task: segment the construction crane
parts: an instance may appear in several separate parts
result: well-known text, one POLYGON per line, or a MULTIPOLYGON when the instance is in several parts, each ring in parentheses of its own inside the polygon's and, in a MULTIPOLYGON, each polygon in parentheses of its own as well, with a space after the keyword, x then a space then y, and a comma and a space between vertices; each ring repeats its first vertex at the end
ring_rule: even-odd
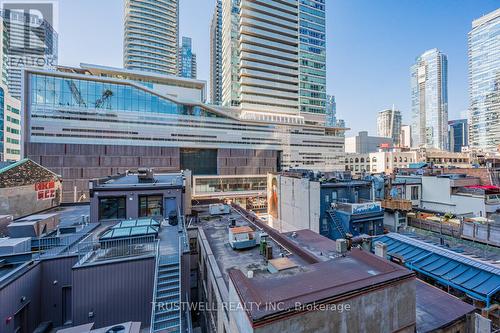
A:
MULTIPOLYGON (((111 90, 107 89, 106 89, 100 98, 96 100, 95 107, 96 108, 101 108, 104 104, 104 103, 108 101, 111 96, 113 96, 113 92, 111 90)), ((109 107, 109 102, 108 105, 109 107)))
POLYGON ((87 106, 83 98, 82 97, 80 92, 76 86, 75 82, 72 80, 68 80, 66 81, 74 98, 80 107, 81 106, 85 107, 87 106))

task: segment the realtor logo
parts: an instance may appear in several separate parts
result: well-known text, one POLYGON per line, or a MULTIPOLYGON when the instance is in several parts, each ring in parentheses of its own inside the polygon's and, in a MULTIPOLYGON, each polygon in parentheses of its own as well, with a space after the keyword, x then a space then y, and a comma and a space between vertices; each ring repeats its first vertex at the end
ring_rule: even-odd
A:
POLYGON ((31 1, 9 0, 0 1, 4 24, 8 38, 7 43, 7 48, 10 65, 15 67, 24 66, 35 66, 42 67, 55 65, 57 62, 57 32, 56 34, 57 3, 52 1, 31 1))

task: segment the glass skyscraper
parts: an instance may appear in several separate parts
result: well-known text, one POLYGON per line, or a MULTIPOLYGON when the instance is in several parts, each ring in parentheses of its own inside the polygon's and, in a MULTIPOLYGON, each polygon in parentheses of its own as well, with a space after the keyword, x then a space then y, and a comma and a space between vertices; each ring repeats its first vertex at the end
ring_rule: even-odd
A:
POLYGON ((448 150, 448 105, 447 82, 447 57, 437 49, 431 49, 416 58, 415 64, 411 68, 411 96, 412 118, 412 142, 415 147, 433 148, 443 150, 448 150))
POLYGON ((187 78, 196 78, 197 72, 196 55, 192 51, 192 42, 191 38, 187 37, 182 37, 182 43, 179 49, 179 60, 178 58, 179 66, 179 76, 187 78))
POLYGON ((124 67, 128 69, 137 70, 169 75, 178 75, 178 0, 126 0, 125 9, 124 55, 124 67))
POLYGON ((301 0, 299 3, 299 81, 300 88, 299 93, 299 99, 300 111, 308 113, 319 114, 322 116, 326 113, 326 61, 325 0, 301 0))
POLYGON ((248 113, 285 114, 303 118, 309 124, 325 124, 326 104, 326 57, 325 0, 222 0, 222 106, 239 106, 248 113))
POLYGON ((396 110, 393 105, 393 108, 380 111, 377 117, 377 135, 381 137, 387 137, 392 138, 394 146, 399 146, 400 142, 402 119, 401 112, 398 110, 396 110))
POLYGON ((458 119, 449 121, 449 145, 450 151, 455 152, 461 152, 463 147, 468 146, 468 124, 467 119, 458 119))
POLYGON ((216 0, 216 4, 213 16, 212 17, 210 29, 210 102, 213 104, 220 105, 222 100, 222 0, 216 0))
POLYGON ((469 33, 468 37, 469 57, 469 82, 470 106, 469 110, 470 142, 471 148, 478 148, 488 151, 496 151, 500 144, 500 8, 472 22, 472 29, 469 33))

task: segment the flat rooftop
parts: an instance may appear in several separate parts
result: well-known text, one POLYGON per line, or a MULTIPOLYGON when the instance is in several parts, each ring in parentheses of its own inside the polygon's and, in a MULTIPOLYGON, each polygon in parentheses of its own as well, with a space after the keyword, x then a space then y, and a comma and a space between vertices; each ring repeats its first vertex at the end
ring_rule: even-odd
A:
POLYGON ((277 232, 269 233, 270 237, 269 243, 273 245, 273 258, 279 258, 282 252, 296 267, 272 273, 267 270, 267 263, 264 257, 260 254, 258 246, 245 250, 233 250, 228 243, 229 218, 236 218, 236 226, 248 226, 255 230, 261 225, 255 224, 232 208, 231 213, 217 217, 209 217, 200 211, 200 226, 226 283, 231 279, 242 301, 249 304, 285 304, 285 309, 248 307, 247 313, 253 321, 258 321, 272 315, 279 315, 295 308, 297 302, 305 304, 338 297, 348 294, 355 290, 366 290, 398 280, 414 278, 414 273, 403 267, 378 257, 365 250, 354 248, 343 255, 336 252, 336 245, 334 241, 308 230, 301 230, 294 233, 281 234, 277 232), (253 270, 253 278, 247 278, 248 270, 253 270))
POLYGON ((416 325, 417 331, 422 333, 435 331, 446 327, 461 319, 466 315, 475 311, 475 307, 437 288, 417 279, 416 282, 416 325))
MULTIPOLYGON (((271 273, 268 271, 266 262, 261 254, 258 246, 246 249, 235 250, 229 245, 228 238, 228 227, 232 218, 236 219, 236 227, 250 227, 255 230, 255 226, 234 210, 228 214, 217 216, 210 216, 207 210, 199 211, 200 222, 197 225, 204 233, 216 260, 226 285, 229 285, 229 270, 234 269, 239 269, 246 275, 249 271, 253 271, 254 276, 263 278, 270 277, 271 273)), ((268 237, 267 243, 272 246, 273 258, 279 258, 283 252, 298 267, 284 270, 276 274, 280 276, 292 275, 305 270, 304 266, 307 263, 299 257, 292 254, 286 249, 268 237)), ((194 209, 198 210, 201 208, 197 207, 194 209)))
POLYGON ((183 177, 182 173, 155 173, 151 180, 141 180, 137 174, 127 174, 115 176, 94 181, 94 190, 100 189, 113 188, 120 187, 118 188, 129 187, 152 187, 150 186, 158 187, 162 186, 169 187, 183 187, 183 177))

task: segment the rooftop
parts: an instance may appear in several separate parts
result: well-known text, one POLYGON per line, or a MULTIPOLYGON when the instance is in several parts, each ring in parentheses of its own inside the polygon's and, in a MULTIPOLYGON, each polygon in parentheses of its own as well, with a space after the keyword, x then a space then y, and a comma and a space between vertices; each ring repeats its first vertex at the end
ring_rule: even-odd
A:
POLYGON ((439 281, 443 284, 464 292, 472 298, 483 300, 487 302, 494 294, 500 290, 500 268, 498 264, 493 264, 479 259, 475 259, 441 247, 410 237, 400 234, 390 233, 377 238, 378 241, 387 244, 387 253, 388 257, 398 258, 409 268, 425 275, 431 276, 439 281))
POLYGON ((417 332, 433 332, 437 330, 442 329, 466 315, 475 311, 475 307, 466 303, 455 297, 437 288, 417 279, 416 282, 416 300, 417 332))
POLYGON ((97 190, 121 188, 142 187, 166 187, 179 188, 183 186, 184 179, 182 172, 176 173, 155 173, 145 178, 136 173, 119 174, 119 175, 97 179, 92 181, 92 189, 97 190))
POLYGON ((378 257, 367 251, 355 248, 343 255, 336 252, 336 242, 308 230, 302 230, 291 233, 282 234, 265 229, 269 235, 268 243, 273 245, 273 258, 282 258, 281 254, 288 259, 283 263, 277 262, 275 268, 283 264, 285 269, 274 273, 269 272, 267 262, 256 247, 245 250, 234 250, 229 246, 227 236, 230 218, 236 219, 236 225, 250 227, 255 230, 261 229, 262 221, 252 222, 250 218, 232 209, 230 214, 210 219, 206 214, 201 213, 200 234, 205 236, 226 284, 230 277, 243 303, 276 304, 285 304, 285 309, 277 307, 256 308, 248 307, 247 311, 250 318, 255 322, 272 315, 277 316, 295 308, 295 302, 306 304, 339 297, 344 296, 355 290, 368 290, 401 279, 413 278, 414 274, 405 268, 378 257), (252 278, 246 278, 251 269, 254 273, 252 278))
MULTIPOLYGON (((229 214, 218 217, 214 217, 208 216, 208 210, 199 212, 200 219, 199 226, 209 244, 226 285, 230 284, 228 272, 231 269, 240 269, 245 275, 249 271, 253 271, 254 276, 268 277, 272 274, 267 271, 267 264, 260 252, 259 247, 255 247, 239 250, 234 250, 228 243, 228 229, 232 218, 236 219, 236 229, 247 230, 256 230, 255 226, 234 210, 229 214)), ((297 268, 286 270, 276 274, 281 276, 285 275, 294 274, 299 271, 304 269, 302 268, 306 263, 300 257, 293 255, 288 255, 289 259, 299 266, 297 268)), ((289 254, 289 252, 272 239, 268 239, 268 245, 272 245, 273 258, 279 258, 281 253, 289 254)))

